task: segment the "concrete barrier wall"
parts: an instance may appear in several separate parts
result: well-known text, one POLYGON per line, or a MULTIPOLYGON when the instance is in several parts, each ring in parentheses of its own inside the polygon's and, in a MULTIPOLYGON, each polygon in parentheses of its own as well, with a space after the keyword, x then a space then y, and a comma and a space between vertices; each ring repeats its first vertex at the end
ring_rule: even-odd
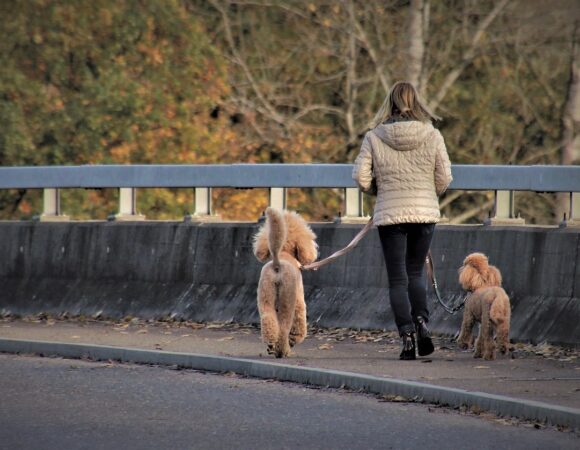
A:
MULTIPOLYGON (((24 222, 0 222, 0 313, 20 315, 46 313, 122 318, 128 315, 145 318, 172 317, 200 321, 258 322, 255 294, 261 266, 251 254, 252 235, 258 230, 256 224, 196 224, 165 222, 117 223, 99 222, 44 223, 24 222)), ((432 247, 439 284, 446 302, 459 302, 464 295, 457 281, 457 270, 467 253, 478 251, 488 254, 492 263, 501 269, 505 288, 512 301, 512 340, 580 345, 580 230, 531 227, 442 226, 437 227, 432 247)), ((309 321, 327 327, 395 329, 387 292, 388 281, 376 229, 372 231, 351 253, 316 272, 305 273, 304 278, 309 321)), ((313 224, 323 257, 348 244, 361 226, 353 225, 313 224)), ((453 335, 460 329, 461 313, 451 316, 437 306, 431 293, 431 327, 438 332, 453 335)))

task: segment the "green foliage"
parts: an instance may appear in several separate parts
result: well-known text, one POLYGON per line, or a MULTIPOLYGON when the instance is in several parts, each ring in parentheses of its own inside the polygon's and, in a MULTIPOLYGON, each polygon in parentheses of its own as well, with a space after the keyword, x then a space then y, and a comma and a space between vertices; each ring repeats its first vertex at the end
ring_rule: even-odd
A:
MULTIPOLYGON (((223 64, 197 22, 177 0, 143 2, 106 0, 88 2, 31 0, 15 2, 0 2, 0 16, 11 18, 2 22, 0 49, 0 156, 1 165, 51 165, 127 163, 163 163, 207 161, 207 154, 215 153, 220 143, 206 139, 209 127, 208 112, 227 92, 223 79, 223 64), (203 139, 205 152, 194 152, 203 139)), ((70 214, 80 214, 84 209, 93 210, 76 193, 64 203, 70 214)), ((101 215, 111 209, 112 196, 104 195, 101 215)), ((171 199, 167 199, 164 206, 172 210, 171 199)))

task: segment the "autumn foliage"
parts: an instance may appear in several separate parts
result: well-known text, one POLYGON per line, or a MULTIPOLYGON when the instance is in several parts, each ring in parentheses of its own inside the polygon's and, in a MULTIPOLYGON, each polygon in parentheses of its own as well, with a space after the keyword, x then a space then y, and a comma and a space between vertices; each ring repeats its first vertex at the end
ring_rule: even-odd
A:
MULTIPOLYGON (((370 119, 394 80, 413 79, 427 102, 444 120, 438 125, 447 141, 452 162, 475 164, 552 164, 560 162, 562 116, 569 89, 575 20, 580 17, 577 1, 555 0, 549 9, 540 1, 483 0, 478 2, 353 0, 308 2, 291 0, 245 2, 232 0, 70 1, 28 0, 0 3, 1 24, 0 61, 0 162, 3 166, 104 164, 271 163, 353 162, 370 119)), ((138 192, 138 209, 149 218, 178 220, 192 209, 192 189, 145 189, 138 192)), ((103 219, 117 210, 117 190, 63 190, 62 201, 64 212, 77 219, 103 219)), ((214 208, 224 219, 256 220, 268 202, 267 190, 214 190, 214 208)), ((289 191, 288 205, 312 219, 330 220, 343 210, 343 193, 338 190, 294 190, 289 191)), ((492 207, 490 193, 450 193, 441 201, 445 214, 460 221, 480 221, 492 207)), ((41 191, 0 191, 0 218, 29 218, 41 212, 41 191)), ((554 196, 518 196, 518 207, 528 222, 556 221, 554 196)))

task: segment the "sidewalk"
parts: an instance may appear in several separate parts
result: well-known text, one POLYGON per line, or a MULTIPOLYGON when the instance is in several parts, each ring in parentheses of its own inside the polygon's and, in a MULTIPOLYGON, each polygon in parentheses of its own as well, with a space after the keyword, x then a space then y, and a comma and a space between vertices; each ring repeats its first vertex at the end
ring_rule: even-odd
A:
POLYGON ((148 323, 134 319, 129 322, 81 321, 77 320, 63 321, 33 319, 23 320, 0 319, 0 338, 91 344, 119 347, 225 356, 307 367, 358 373, 386 378, 399 379, 542 402, 565 407, 580 408, 580 352, 556 347, 515 345, 510 356, 500 356, 494 361, 474 359, 471 353, 462 351, 451 340, 435 338, 435 354, 412 361, 398 360, 399 346, 398 339, 393 332, 373 332, 342 329, 329 330, 311 329, 306 340, 295 348, 295 354, 288 359, 278 360, 267 354, 256 327, 231 324, 164 323, 160 322, 148 323))

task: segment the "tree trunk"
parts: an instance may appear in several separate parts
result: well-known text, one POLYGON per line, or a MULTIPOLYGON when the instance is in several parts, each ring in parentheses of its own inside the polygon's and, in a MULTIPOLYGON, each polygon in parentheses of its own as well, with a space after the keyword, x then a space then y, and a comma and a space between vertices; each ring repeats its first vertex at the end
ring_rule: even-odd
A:
POLYGON ((357 134, 354 123, 355 108, 358 90, 356 76, 357 52, 357 48, 355 30, 355 15, 353 1, 348 2, 349 25, 350 31, 348 38, 348 45, 346 55, 346 77, 345 81, 346 103, 346 111, 345 115, 348 138, 348 143, 351 144, 357 140, 357 134))
MULTIPOLYGON (((561 145, 561 156, 560 161, 562 165, 580 164, 580 22, 575 22, 573 32, 570 71, 570 76, 566 100, 563 113, 561 125, 561 134, 562 138, 561 145)), ((569 212, 569 193, 562 193, 558 195, 556 218, 559 221, 563 216, 564 212, 569 212)), ((575 211, 575 218, 580 218, 580 211, 575 211)))
POLYGON ((425 48, 424 31, 424 25, 423 25, 425 2, 424 0, 411 0, 409 14, 408 56, 406 76, 406 80, 410 82, 420 91, 423 89, 419 85, 421 78, 425 48))

